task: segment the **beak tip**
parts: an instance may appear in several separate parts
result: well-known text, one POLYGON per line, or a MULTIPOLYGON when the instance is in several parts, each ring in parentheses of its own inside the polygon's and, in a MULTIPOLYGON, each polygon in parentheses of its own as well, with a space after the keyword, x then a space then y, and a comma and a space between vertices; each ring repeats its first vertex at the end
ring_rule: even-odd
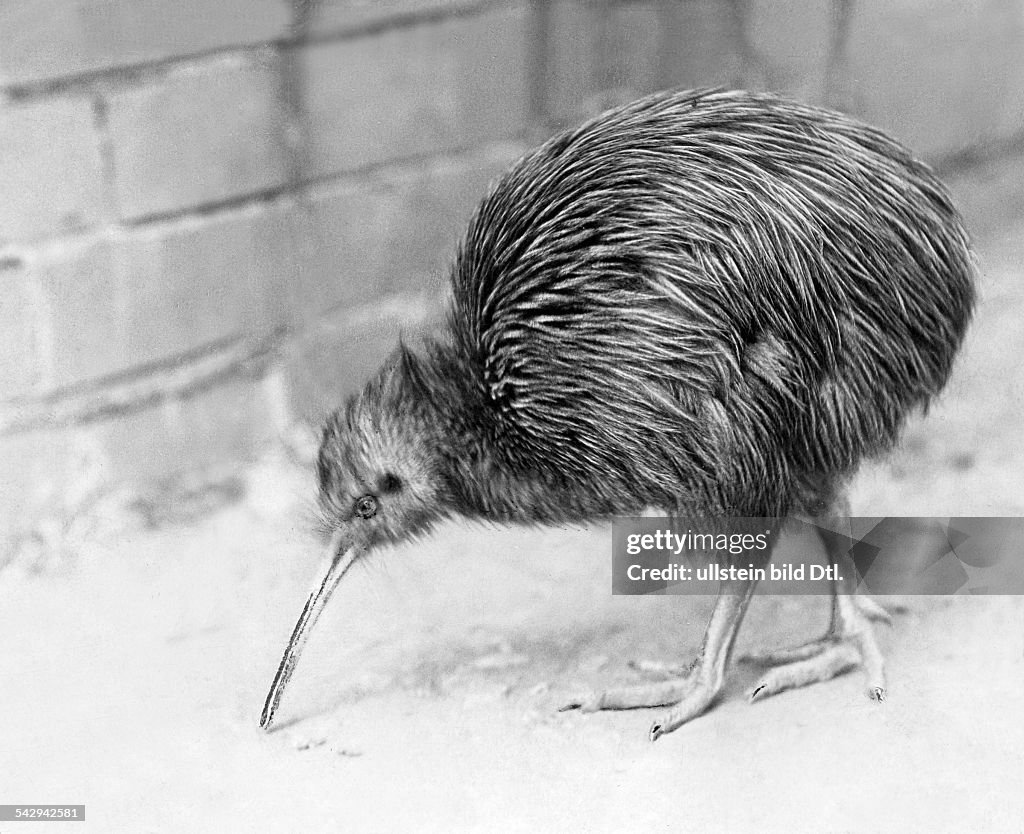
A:
POLYGON ((273 720, 273 713, 268 702, 264 707, 259 722, 260 729, 268 732, 273 720))

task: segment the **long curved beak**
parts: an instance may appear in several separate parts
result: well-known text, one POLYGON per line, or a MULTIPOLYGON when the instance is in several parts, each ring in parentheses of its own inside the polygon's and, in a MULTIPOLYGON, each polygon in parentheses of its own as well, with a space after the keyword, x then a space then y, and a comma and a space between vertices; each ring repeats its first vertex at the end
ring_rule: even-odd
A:
POLYGON ((330 542, 321 581, 312 589, 300 616, 297 621, 265 701, 260 721, 261 728, 269 731, 282 696, 310 634, 340 580, 363 550, 353 542, 349 531, 336 531, 330 542))

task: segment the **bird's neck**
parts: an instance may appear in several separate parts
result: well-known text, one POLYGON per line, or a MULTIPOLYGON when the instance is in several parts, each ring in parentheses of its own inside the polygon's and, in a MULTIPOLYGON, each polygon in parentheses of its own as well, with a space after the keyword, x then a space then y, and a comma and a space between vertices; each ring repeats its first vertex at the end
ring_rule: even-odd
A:
POLYGON ((453 345, 431 341, 424 352, 405 356, 403 385, 415 406, 420 424, 426 427, 445 479, 452 509, 464 516, 508 523, 543 524, 583 521, 640 511, 622 499, 621 491, 592 484, 583 491, 564 474, 520 454, 521 449, 504 436, 484 391, 478 388, 472 362, 465 359, 453 345))

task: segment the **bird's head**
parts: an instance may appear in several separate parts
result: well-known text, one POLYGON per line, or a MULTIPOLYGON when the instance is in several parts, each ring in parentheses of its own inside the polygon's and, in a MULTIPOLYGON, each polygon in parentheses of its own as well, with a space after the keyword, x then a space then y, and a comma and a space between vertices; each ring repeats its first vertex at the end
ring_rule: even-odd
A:
POLYGON ((343 575, 355 561, 376 545, 399 542, 424 533, 448 512, 449 501, 443 461, 435 435, 437 430, 430 413, 416 358, 403 347, 372 381, 326 421, 317 461, 321 516, 330 539, 320 581, 314 586, 291 636, 263 710, 261 726, 269 728, 284 689, 311 630, 343 575))
POLYGON ((356 547, 369 548, 382 543, 395 543, 423 533, 445 513, 447 493, 444 468, 432 436, 432 426, 423 418, 422 403, 411 399, 401 369, 392 367, 326 421, 317 461, 320 511, 325 527, 333 532, 342 531, 346 540, 356 547))

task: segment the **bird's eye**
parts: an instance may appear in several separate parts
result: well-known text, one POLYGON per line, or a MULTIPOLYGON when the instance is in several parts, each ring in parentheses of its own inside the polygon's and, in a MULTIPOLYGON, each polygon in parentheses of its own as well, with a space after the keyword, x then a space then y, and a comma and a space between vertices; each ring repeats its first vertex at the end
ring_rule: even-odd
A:
POLYGON ((366 495, 355 501, 355 511, 358 516, 364 519, 372 518, 376 514, 378 506, 376 498, 372 495, 366 495))
POLYGON ((388 494, 398 492, 402 487, 402 481, 398 476, 390 472, 386 472, 381 478, 378 486, 381 492, 388 494))

